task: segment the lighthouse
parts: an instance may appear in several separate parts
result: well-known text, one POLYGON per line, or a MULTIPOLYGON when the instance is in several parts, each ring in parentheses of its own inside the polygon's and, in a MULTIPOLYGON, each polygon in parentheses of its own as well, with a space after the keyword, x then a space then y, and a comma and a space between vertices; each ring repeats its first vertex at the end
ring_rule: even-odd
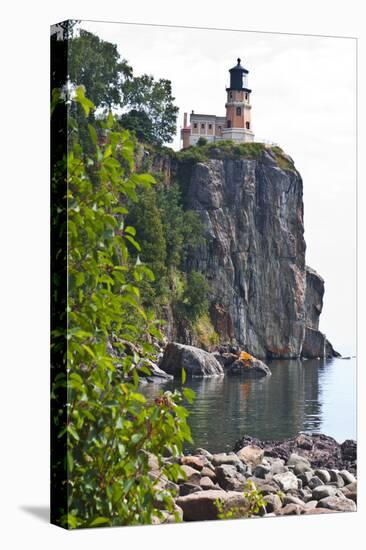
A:
POLYGON ((235 66, 229 70, 230 76, 230 86, 226 88, 227 100, 225 105, 226 111, 225 116, 194 113, 194 110, 190 115, 190 125, 188 125, 188 115, 184 112, 184 121, 181 130, 181 138, 183 141, 183 148, 196 144, 201 137, 209 141, 231 140, 237 143, 250 142, 254 141, 254 135, 251 125, 251 90, 248 86, 248 77, 249 71, 241 65, 241 60, 239 57, 235 66))

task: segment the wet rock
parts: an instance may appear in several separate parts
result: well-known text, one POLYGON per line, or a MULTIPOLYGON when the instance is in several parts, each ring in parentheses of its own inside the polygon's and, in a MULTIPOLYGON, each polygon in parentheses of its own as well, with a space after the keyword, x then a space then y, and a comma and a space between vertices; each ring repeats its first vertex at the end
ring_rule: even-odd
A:
POLYGON ((355 512, 357 509, 356 503, 351 500, 343 497, 343 498, 335 496, 329 496, 320 500, 319 501, 317 507, 324 508, 336 511, 343 512, 355 512))
POLYGON ((255 467, 261 463, 264 456, 264 451, 260 448, 254 445, 250 445, 242 448, 237 452, 237 457, 245 463, 255 467))
POLYGON ((297 478, 292 472, 288 471, 283 473, 277 474, 273 476, 273 480, 278 484, 280 488, 283 492, 287 492, 288 490, 293 489, 297 490, 298 486, 298 482, 297 478))
POLYGON ((249 376, 254 377, 260 377, 271 376, 271 372, 268 366, 262 361, 251 356, 250 355, 250 359, 238 359, 225 368, 228 374, 237 374, 249 376))
POLYGON ((223 375, 223 368, 213 355, 199 348, 192 346, 176 343, 169 343, 165 348, 163 357, 160 366, 162 370, 176 377, 181 377, 182 369, 184 369, 188 377, 203 377, 223 375))

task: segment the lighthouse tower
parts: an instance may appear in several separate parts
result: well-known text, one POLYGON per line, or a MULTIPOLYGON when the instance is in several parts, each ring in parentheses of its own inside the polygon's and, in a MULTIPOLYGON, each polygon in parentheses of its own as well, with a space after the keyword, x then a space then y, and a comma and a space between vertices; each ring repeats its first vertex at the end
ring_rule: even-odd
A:
POLYGON ((251 105, 250 101, 251 91, 248 87, 247 79, 249 71, 241 66, 241 61, 238 57, 236 66, 229 70, 230 74, 230 87, 226 89, 227 93, 226 112, 226 116, 221 116, 206 114, 192 112, 190 116, 190 125, 188 125, 188 115, 184 112, 184 122, 181 131, 181 138, 183 142, 183 149, 196 144, 200 138, 204 138, 207 142, 226 140, 231 140, 237 143, 250 142, 254 142, 254 134, 251 127, 251 105))
POLYGON ((255 139, 251 127, 251 106, 250 99, 251 91, 248 87, 248 73, 250 72, 241 65, 241 59, 237 58, 237 65, 230 69, 230 87, 226 89, 227 93, 226 112, 226 124, 222 131, 222 138, 240 142, 251 142, 255 139))

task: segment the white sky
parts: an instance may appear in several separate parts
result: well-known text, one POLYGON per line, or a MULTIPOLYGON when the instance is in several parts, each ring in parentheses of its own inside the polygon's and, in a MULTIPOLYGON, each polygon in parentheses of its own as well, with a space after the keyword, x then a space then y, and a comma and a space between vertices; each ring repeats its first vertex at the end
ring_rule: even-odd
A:
POLYGON ((285 35, 245 32, 172 28, 106 23, 83 22, 81 26, 103 39, 117 44, 120 54, 133 66, 135 76, 145 73, 172 80, 173 93, 180 110, 177 136, 172 146, 176 149, 180 147, 179 131, 184 111, 225 115, 226 88, 229 78, 228 69, 235 65, 237 57, 241 57, 242 63, 249 71, 249 86, 252 90, 252 127, 257 140, 269 140, 277 143, 293 158, 304 182, 305 237, 307 243, 306 262, 325 279, 324 309, 320 321, 320 328, 340 352, 346 355, 355 353, 356 343, 356 41, 352 39, 285 35))

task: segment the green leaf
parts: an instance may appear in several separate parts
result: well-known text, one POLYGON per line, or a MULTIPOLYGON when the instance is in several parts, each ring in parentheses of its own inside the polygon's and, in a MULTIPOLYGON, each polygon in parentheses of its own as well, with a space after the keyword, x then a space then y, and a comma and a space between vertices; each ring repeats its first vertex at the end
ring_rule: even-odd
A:
POLYGON ((89 523, 89 527, 93 527, 105 524, 110 524, 110 522, 109 518, 100 516, 94 519, 89 523))
POLYGON ((184 384, 186 380, 186 372, 184 368, 182 368, 182 384, 184 384))

